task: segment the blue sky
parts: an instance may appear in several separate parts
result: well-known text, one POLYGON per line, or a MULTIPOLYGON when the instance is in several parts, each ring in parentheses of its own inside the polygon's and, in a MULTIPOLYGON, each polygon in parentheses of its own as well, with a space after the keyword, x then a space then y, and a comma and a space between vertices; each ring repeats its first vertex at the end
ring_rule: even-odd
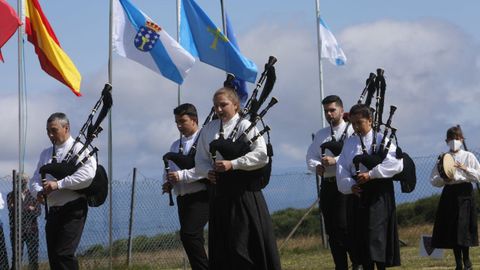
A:
MULTIPOLYGON (((394 125, 398 126, 401 146, 413 155, 433 155, 445 150, 443 141, 446 129, 455 123, 463 126, 469 148, 479 148, 480 124, 477 119, 480 94, 478 73, 480 68, 478 17, 479 1, 340 1, 320 1, 321 13, 347 55, 348 62, 345 67, 337 68, 324 60, 324 82, 326 94, 338 94, 344 99, 347 109, 358 99, 366 77, 378 67, 384 68, 387 79, 387 106, 393 104, 399 108, 394 119, 394 125)), ((310 141, 310 135, 320 127, 320 99, 318 87, 318 66, 316 46, 315 1, 244 0, 240 1, 225 0, 225 4, 232 21, 242 52, 261 68, 269 55, 277 56, 277 84, 273 93, 281 102, 267 114, 267 121, 272 128, 272 138, 275 149, 275 169, 304 168, 304 155, 310 141)), ((45 120, 53 111, 63 111, 71 116, 73 136, 77 135, 106 80, 108 53, 108 1, 89 0, 81 1, 39 0, 63 47, 83 75, 82 88, 83 97, 77 98, 65 87, 42 72, 31 45, 26 42, 25 51, 28 97, 28 126, 26 171, 32 173, 41 149, 49 145, 44 129, 45 120)), ((177 88, 175 84, 131 61, 114 56, 114 167, 116 176, 126 174, 135 166, 151 175, 160 175, 162 171, 161 158, 177 135, 171 113, 177 102, 177 88)), ((0 109, 5 128, 0 131, 0 138, 5 145, 0 157, 0 174, 7 174, 18 164, 17 67, 16 35, 1 49, 7 62, 0 65, 0 73, 2 79, 0 109)), ((197 105, 201 115, 206 115, 211 105, 211 95, 224 81, 224 72, 197 61, 182 87, 181 102, 191 102, 197 105)), ((176 0, 131 0, 140 8, 172 35, 176 37, 176 0)), ((209 16, 220 26, 220 1, 197 0, 209 16)), ((106 163, 106 130, 98 141, 101 159, 106 163)), ((16 9, 16 1, 8 0, 16 9)))

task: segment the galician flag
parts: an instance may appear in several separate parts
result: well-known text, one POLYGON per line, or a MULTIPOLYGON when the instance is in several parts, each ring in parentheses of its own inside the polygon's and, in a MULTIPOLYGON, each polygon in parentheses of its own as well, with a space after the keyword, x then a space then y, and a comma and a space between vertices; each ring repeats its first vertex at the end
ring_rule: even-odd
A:
POLYGON ((322 58, 326 58, 333 64, 339 66, 345 64, 347 60, 345 55, 343 51, 338 44, 336 39, 322 18, 320 18, 320 36, 322 45, 321 50, 322 58))
POLYGON ((113 49, 120 55, 135 61, 173 81, 178 84, 182 84, 188 72, 196 60, 184 49, 164 30, 139 9, 132 4, 129 0, 113 0, 113 40, 112 38, 113 49))

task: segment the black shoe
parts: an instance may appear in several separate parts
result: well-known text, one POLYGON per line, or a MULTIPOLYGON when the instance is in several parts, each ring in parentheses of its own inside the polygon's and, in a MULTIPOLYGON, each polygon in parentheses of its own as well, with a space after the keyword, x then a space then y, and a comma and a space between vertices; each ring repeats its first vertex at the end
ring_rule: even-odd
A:
POLYGON ((471 270, 473 269, 471 261, 468 259, 469 260, 464 260, 464 270, 471 270))
POLYGON ((353 264, 352 266, 352 270, 363 270, 363 267, 361 265, 353 264))

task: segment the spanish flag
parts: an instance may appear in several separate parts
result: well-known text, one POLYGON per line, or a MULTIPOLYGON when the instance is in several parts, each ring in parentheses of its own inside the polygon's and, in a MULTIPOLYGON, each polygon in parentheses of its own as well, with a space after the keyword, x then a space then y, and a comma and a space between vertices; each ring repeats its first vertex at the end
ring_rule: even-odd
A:
MULTIPOLYGON (((4 0, 0 0, 0 48, 6 43, 15 32, 21 23, 14 9, 4 0)), ((0 50, 0 61, 4 61, 0 50)))
POLYGON ((61 47, 59 42, 55 34, 43 12, 39 4, 38 0, 26 0, 25 11, 25 23, 28 39, 35 47, 35 51, 39 58, 40 63, 43 70, 50 75, 70 88, 76 96, 81 96, 80 92, 81 76, 77 69, 71 60, 61 47))

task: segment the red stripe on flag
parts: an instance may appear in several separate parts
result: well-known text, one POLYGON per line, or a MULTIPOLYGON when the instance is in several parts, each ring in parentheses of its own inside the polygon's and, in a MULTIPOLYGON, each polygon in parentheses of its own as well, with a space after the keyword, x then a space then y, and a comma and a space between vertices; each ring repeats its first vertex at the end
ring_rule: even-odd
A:
POLYGON ((70 88, 73 93, 77 96, 81 96, 81 93, 77 91, 69 85, 69 83, 64 79, 62 75, 58 70, 50 61, 39 46, 37 38, 37 34, 31 26, 30 20, 26 16, 25 24, 26 30, 28 29, 28 33, 27 37, 29 42, 33 44, 35 49, 35 53, 38 55, 40 64, 42 69, 48 74, 70 88))
MULTIPOLYGON (((45 27, 48 33, 57 44, 61 47, 57 38, 49 22, 44 14, 42 9, 38 2, 38 0, 30 0, 41 17, 42 23, 45 27)), ((29 10, 29 13, 35 12, 36 11, 29 10)), ((29 14, 30 16, 32 15, 30 14, 29 14)))
POLYGON ((37 0, 27 0, 28 13, 25 19, 25 27, 28 39, 34 46, 35 52, 38 56, 41 67, 45 72, 68 87, 77 96, 81 96, 80 89, 81 76, 75 66, 61 48, 58 40, 42 10, 37 0))

